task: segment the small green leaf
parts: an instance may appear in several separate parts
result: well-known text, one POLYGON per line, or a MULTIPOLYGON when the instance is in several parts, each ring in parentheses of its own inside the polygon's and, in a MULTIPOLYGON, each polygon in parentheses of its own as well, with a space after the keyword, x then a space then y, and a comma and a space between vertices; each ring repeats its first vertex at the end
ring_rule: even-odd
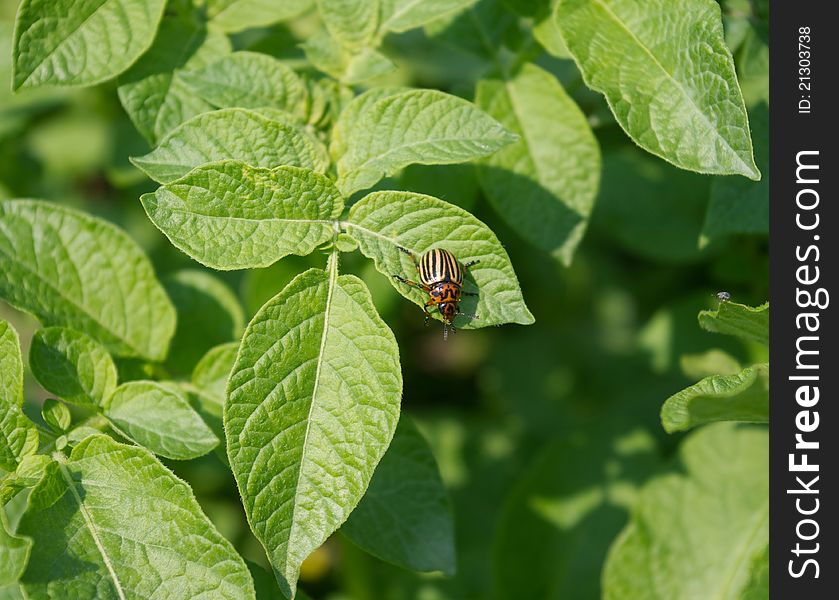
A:
POLYGON ((76 210, 45 202, 26 200, 13 200, 0 203, 0 270, 5 274, 0 280, 0 296, 16 308, 34 314, 44 326, 64 325, 91 335, 115 354, 163 360, 175 327, 175 312, 164 291, 156 279, 150 263, 137 244, 122 231, 109 223, 76 210))
POLYGON ((70 3, 51 0, 23 0, 20 5, 15 28, 13 74, 13 89, 45 85, 91 85, 111 79, 132 65, 151 45, 166 4, 165 0, 99 0, 95 2, 70 3))
POLYGON ((425 24, 458 11, 472 4, 476 0, 381 0, 381 31, 403 32, 419 27, 425 24))
POLYGON ((283 123, 253 111, 242 109, 224 109, 198 115, 176 128, 149 154, 131 159, 133 163, 153 179, 161 183, 169 183, 185 175, 195 167, 227 159, 239 160, 253 167, 273 168, 281 165, 302 167, 323 173, 328 167, 324 146, 314 137, 291 123, 283 123))
POLYGON ((207 0, 207 12, 213 26, 225 32, 237 32, 248 28, 263 27, 298 16, 312 6, 314 0, 207 0))
POLYGON ((768 235, 769 229, 769 117, 767 104, 760 104, 749 111, 757 163, 764 175, 760 182, 755 182, 733 177, 714 178, 711 185, 711 196, 700 241, 703 245, 714 239, 730 234, 753 234, 768 235))
POLYGON ((488 155, 518 139, 494 119, 468 101, 434 90, 408 90, 382 97, 372 102, 370 97, 359 96, 340 117, 341 124, 335 134, 340 136, 333 144, 343 151, 337 163, 338 187, 346 194, 372 186, 382 178, 409 164, 446 164, 462 162, 488 155), (359 109, 352 106, 356 103, 360 104, 359 109))
POLYGON ((561 0, 555 15, 563 39, 579 67, 588 86, 604 94, 618 122, 632 139, 644 149, 684 169, 711 174, 738 174, 758 181, 761 175, 754 162, 746 109, 737 80, 731 53, 725 44, 719 6, 714 0, 651 0, 641 3, 631 0, 561 0))
POLYGON ((149 381, 135 381, 120 385, 104 404, 104 414, 120 434, 159 455, 170 459, 187 460, 201 456, 209 452, 218 445, 219 440, 181 394, 176 392, 172 387, 149 381))
POLYGON ((474 328, 508 323, 531 324, 535 320, 524 302, 517 279, 507 253, 495 235, 486 225, 464 210, 433 197, 407 192, 375 192, 365 197, 350 209, 347 232, 358 241, 362 253, 375 261, 376 268, 388 278, 400 294, 422 307, 428 299, 428 294, 396 281, 392 275, 415 278, 416 268, 410 258, 397 248, 401 246, 413 252, 417 258, 431 248, 443 248, 452 252, 461 264, 475 260, 481 261, 470 268, 464 282, 464 291, 478 293, 479 297, 465 297, 462 306, 463 312, 478 313, 479 319, 463 323, 457 322, 457 327, 474 328))
POLYGON ((238 350, 239 342, 233 342, 217 346, 209 350, 201 359, 192 371, 191 382, 204 393, 219 400, 219 404, 223 404, 229 376, 234 364, 238 350))
POLYGON ((258 312, 245 332, 230 381, 224 415, 228 455, 252 529, 265 548, 286 596, 293 595, 301 563, 341 525, 362 497, 375 468, 387 448, 397 424, 402 387, 398 347, 391 331, 377 314, 365 285, 354 276, 337 274, 337 261, 333 256, 328 273, 314 268, 300 275, 258 312))
POLYGON ((346 253, 353 252, 358 249, 358 242, 353 238, 347 234, 341 233, 336 237, 335 242, 335 248, 340 252, 344 252, 346 253))
POLYGON ((676 598, 714 598, 722 600, 739 600, 758 565, 753 558, 767 547, 769 499, 768 474, 768 436, 765 428, 747 427, 721 423, 704 427, 693 434, 681 445, 680 457, 687 474, 667 474, 655 478, 643 488, 636 504, 632 521, 613 544, 603 571, 604 600, 672 600, 676 598))
POLYGON ((5 512, 0 505, 0 586, 5 586, 17 583, 26 568, 29 558, 32 543, 30 539, 9 533, 9 529, 5 512))
POLYGON ((213 346, 239 338, 244 328, 245 322, 244 312, 235 294, 219 279, 207 272, 192 269, 178 271, 168 276, 163 282, 166 290, 175 305, 178 316, 176 332, 173 338, 166 366, 172 374, 188 374, 206 352, 213 346))
POLYGON ((69 427, 72 419, 71 414, 67 406, 63 403, 51 398, 47 398, 42 405, 41 414, 45 422, 54 432, 65 432, 69 427))
POLYGON ((46 467, 53 460, 49 457, 44 455, 34 454, 30 454, 22 458, 15 471, 8 474, 0 480, 0 513, 4 512, 2 507, 21 491, 27 488, 34 487, 43 477, 46 467))
POLYGON ((735 421, 759 423, 769 422, 769 364, 759 364, 747 368, 736 374, 730 375, 712 375, 668 398, 662 407, 661 414, 662 425, 668 433, 686 430, 701 424, 717 421, 735 421))
POLYGON ((19 526, 19 533, 30 536, 34 542, 31 558, 22 582, 30 598, 45 599, 49 597, 118 599, 133 598, 185 598, 254 599, 253 583, 244 562, 203 513, 190 488, 144 449, 121 444, 104 435, 93 435, 74 447, 69 459, 54 464, 32 494, 29 506, 19 526))
POLYGON ((308 38, 301 46, 309 61, 314 67, 338 80, 345 85, 355 85, 388 73, 397 67, 385 56, 373 48, 362 48, 357 51, 353 51, 343 47, 325 31, 308 38))
POLYGON ((209 30, 188 19, 164 18, 151 49, 127 72, 119 78, 118 95, 123 106, 137 129, 150 143, 154 144, 179 125, 195 115, 212 110, 212 106, 197 95, 184 81, 183 75, 186 70, 197 69, 229 53, 231 49, 229 40, 221 33, 209 30))
POLYGON ((343 199, 333 183, 325 176, 306 169, 285 166, 274 169, 255 168, 237 161, 225 161, 198 167, 182 178, 140 198, 151 221, 164 232, 174 245, 202 264, 220 270, 267 267, 288 254, 306 255, 333 237, 334 225, 343 208, 343 199))
POLYGON ((553 15, 560 0, 550 0, 548 3, 548 9, 537 16, 533 28, 533 36, 548 53, 558 58, 565 59, 572 59, 572 55, 569 51, 567 46, 562 38, 561 32, 553 15))
POLYGON ((36 331, 30 347, 29 361, 33 374, 44 389, 68 402, 83 405, 94 406, 98 405, 113 392, 117 384, 117 371, 113 361, 105 349, 88 335, 61 327, 51 327, 36 331))
POLYGON ((199 96, 209 103, 220 108, 258 108, 269 107, 283 110, 301 119, 305 118, 305 111, 308 99, 308 94, 303 80, 290 68, 275 58, 260 53, 242 51, 231 54, 202 68, 186 72, 181 77, 199 96))
POLYGON ((36 427, 22 411, 23 395, 23 368, 18 335, 7 321, 0 319, 0 469, 7 471, 14 471, 23 458, 38 451, 39 437, 36 427))
POLYGON ((373 44, 373 39, 377 31, 379 15, 379 0, 317 0, 318 9, 331 36, 344 46, 353 49, 362 48, 373 44))
POLYGON ((584 115, 553 75, 532 64, 527 64, 512 78, 480 80, 477 88, 476 103, 508 129, 519 135, 519 140, 483 160, 479 171, 481 184, 492 205, 509 224, 526 239, 568 265, 584 232, 597 194, 601 168, 599 147, 584 115))
POLYGON ((391 444, 375 471, 364 497, 341 528, 341 532, 362 549, 381 559, 415 571, 440 571, 449 575, 454 575, 456 564, 452 511, 449 499, 441 479, 435 458, 425 439, 410 419, 403 415, 398 424, 391 444))
POLYGON ((729 301, 720 303, 718 309, 714 311, 708 310, 700 312, 698 317, 700 326, 707 331, 729 335, 733 335, 744 339, 759 342, 765 345, 769 344, 769 302, 755 308, 729 301))

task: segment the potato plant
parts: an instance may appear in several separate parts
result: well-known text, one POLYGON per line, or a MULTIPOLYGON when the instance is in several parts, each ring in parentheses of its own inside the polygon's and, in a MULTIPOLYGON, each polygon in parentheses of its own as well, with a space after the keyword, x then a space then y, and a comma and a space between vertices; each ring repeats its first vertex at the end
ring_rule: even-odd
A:
POLYGON ((14 598, 593 598, 645 600, 767 598, 768 574, 768 317, 765 238, 768 230, 767 3, 732 0, 181 0, 23 1, 0 14, 11 62, 0 70, 13 92, 0 92, 0 272, 0 496, 0 596, 14 598), (415 256, 443 247, 469 268, 464 281, 457 334, 444 343, 439 310, 427 331, 420 324, 430 293, 398 279, 417 279, 415 256))

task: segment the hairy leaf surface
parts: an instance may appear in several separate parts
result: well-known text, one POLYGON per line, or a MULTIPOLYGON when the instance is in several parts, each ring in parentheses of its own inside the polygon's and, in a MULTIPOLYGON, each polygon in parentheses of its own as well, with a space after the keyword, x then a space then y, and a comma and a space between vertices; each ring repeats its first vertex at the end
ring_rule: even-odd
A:
POLYGON ((92 85, 113 78, 132 65, 152 43, 166 4, 165 0, 83 0, 79 2, 65 2, 53 0, 23 0, 19 8, 15 31, 13 88, 46 85, 92 85))
POLYGON ((370 45, 376 33, 379 22, 380 4, 379 0, 317 0, 318 9, 330 34, 345 47, 356 49, 370 45))
POLYGON ((379 558, 414 571, 440 571, 449 575, 454 575, 456 564, 453 521, 450 502, 440 476, 435 458, 426 440, 408 417, 403 416, 399 422, 391 444, 377 468, 364 497, 341 528, 341 532, 361 548, 379 558))
POLYGON ((12 305, 37 317, 44 326, 62 325, 87 333, 118 355, 143 357, 155 360, 164 359, 175 325, 175 313, 148 260, 136 243, 121 230, 102 220, 72 209, 42 201, 14 200, 0 203, 0 270, 4 275, 0 280, 0 296, 12 305))
POLYGON ((402 383, 398 350, 393 334, 377 314, 364 284, 354 276, 338 275, 335 256, 328 271, 312 269, 298 276, 281 292, 261 308, 246 330, 229 383, 224 415, 228 454, 252 529, 265 548, 286 595, 295 589, 301 562, 343 523, 363 495, 375 468, 387 448, 398 421, 402 383))
POLYGON ((686 0, 682 2, 667 0, 561 0, 556 13, 556 19, 564 40, 578 65, 588 86, 604 94, 617 120, 630 137, 644 149, 684 169, 713 174, 738 174, 757 180, 761 175, 754 162, 746 109, 737 80, 731 53, 724 41, 719 5, 712 0, 686 0))
POLYGON ((237 161, 225 161, 198 167, 182 178, 140 198, 149 217, 174 245, 204 265, 223 270, 266 267, 289 254, 306 255, 333 236, 333 220, 338 218, 343 207, 343 199, 331 181, 323 175, 298 167, 256 168, 237 161))
POLYGON ((132 381, 119 386, 105 402, 104 413, 118 432, 162 457, 180 460, 187 460, 206 454, 218 445, 219 440, 176 388, 151 381, 132 381))
POLYGON ((374 260, 377 269, 388 277, 394 287, 404 296, 421 307, 428 299, 428 294, 393 279, 393 275, 416 279, 416 267, 409 257, 397 248, 401 246, 411 251, 418 258, 430 248, 443 248, 452 252, 461 264, 476 260, 481 261, 469 269, 464 281, 464 291, 478 293, 478 297, 465 297, 461 306, 463 312, 478 313, 478 320, 457 319, 456 327, 474 328, 509 323, 531 324, 534 319, 524 302, 516 276, 507 254, 495 235, 488 227, 469 213, 460 208, 433 197, 409 192, 374 192, 365 197, 350 209, 347 232, 358 241, 362 253, 374 260))
POLYGON ((29 362, 34 376, 45 389, 66 401, 81 405, 96 406, 112 393, 117 384, 117 372, 115 364, 105 349, 91 337, 80 332, 61 327, 51 327, 37 331, 33 337, 29 355, 29 362))
POLYGON ((519 140, 483 160, 479 171, 482 187, 496 210, 524 238, 568 265, 584 232, 597 194, 601 167, 599 147, 584 115, 553 75, 532 64, 526 64, 516 75, 508 79, 490 79, 479 81, 475 102, 509 130, 519 135, 519 140))
POLYGON ((30 599, 43 599, 56 597, 115 599, 138 598, 191 598, 254 599, 253 583, 243 561, 202 512, 190 488, 144 449, 121 444, 104 435, 92 435, 77 445, 69 457, 51 465, 44 479, 31 494, 28 508, 18 530, 34 540, 33 553, 22 581, 30 599))
POLYGON ((735 374, 710 376, 668 398, 662 407, 661 414, 662 425, 668 433, 686 430, 701 424, 717 421, 734 421, 764 423, 769 421, 769 364, 759 364, 747 368, 735 374))
POLYGON ((506 130, 494 119, 468 101, 434 90, 408 90, 382 97, 371 103, 371 97, 359 96, 341 117, 340 136, 334 143, 343 151, 337 163, 338 187, 346 194, 372 186, 382 178, 409 164, 445 164, 461 162, 488 155, 515 140, 515 136, 506 130))
POLYGON ((23 395, 23 365, 17 333, 7 321, 0 319, 0 469, 14 471, 20 462, 27 456, 37 452, 39 437, 36 427, 22 411, 23 395))
POLYGON ((761 565, 753 559, 763 553, 768 543, 768 437, 765 429, 719 423, 700 429, 681 445, 680 456, 687 474, 670 474, 656 477, 642 489, 632 522, 618 538, 610 551, 603 574, 604 600, 658 600, 714 598, 722 600, 739 600, 753 573, 761 565))

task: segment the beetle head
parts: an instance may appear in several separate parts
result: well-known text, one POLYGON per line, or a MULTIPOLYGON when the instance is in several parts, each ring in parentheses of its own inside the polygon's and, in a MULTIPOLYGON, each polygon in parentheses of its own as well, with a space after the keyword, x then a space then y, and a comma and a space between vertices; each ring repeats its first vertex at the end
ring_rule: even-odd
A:
POLYGON ((451 325, 456 317, 458 313, 458 308, 456 303, 452 302, 447 302, 438 304, 439 311, 442 316, 447 324, 451 325))

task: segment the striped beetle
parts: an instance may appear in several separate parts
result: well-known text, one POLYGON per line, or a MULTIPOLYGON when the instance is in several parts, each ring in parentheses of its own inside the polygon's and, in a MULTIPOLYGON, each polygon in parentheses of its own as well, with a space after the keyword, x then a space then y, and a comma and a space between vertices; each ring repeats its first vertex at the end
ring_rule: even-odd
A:
POLYGON ((444 339, 447 339, 449 328, 456 333, 453 321, 458 316, 464 316, 474 319, 480 318, 476 315, 464 313, 459 310, 459 305, 463 296, 477 296, 477 293, 463 291, 462 287, 464 270, 478 263, 480 260, 474 260, 461 265, 450 251, 443 249, 433 249, 425 252, 418 261, 413 252, 401 246, 397 246, 400 251, 411 257, 419 276, 419 282, 408 280, 399 275, 392 275, 396 280, 413 287, 420 289, 429 294, 429 300, 424 304, 423 309, 425 313, 425 324, 427 325, 430 318, 429 307, 436 307, 444 320, 444 339))

